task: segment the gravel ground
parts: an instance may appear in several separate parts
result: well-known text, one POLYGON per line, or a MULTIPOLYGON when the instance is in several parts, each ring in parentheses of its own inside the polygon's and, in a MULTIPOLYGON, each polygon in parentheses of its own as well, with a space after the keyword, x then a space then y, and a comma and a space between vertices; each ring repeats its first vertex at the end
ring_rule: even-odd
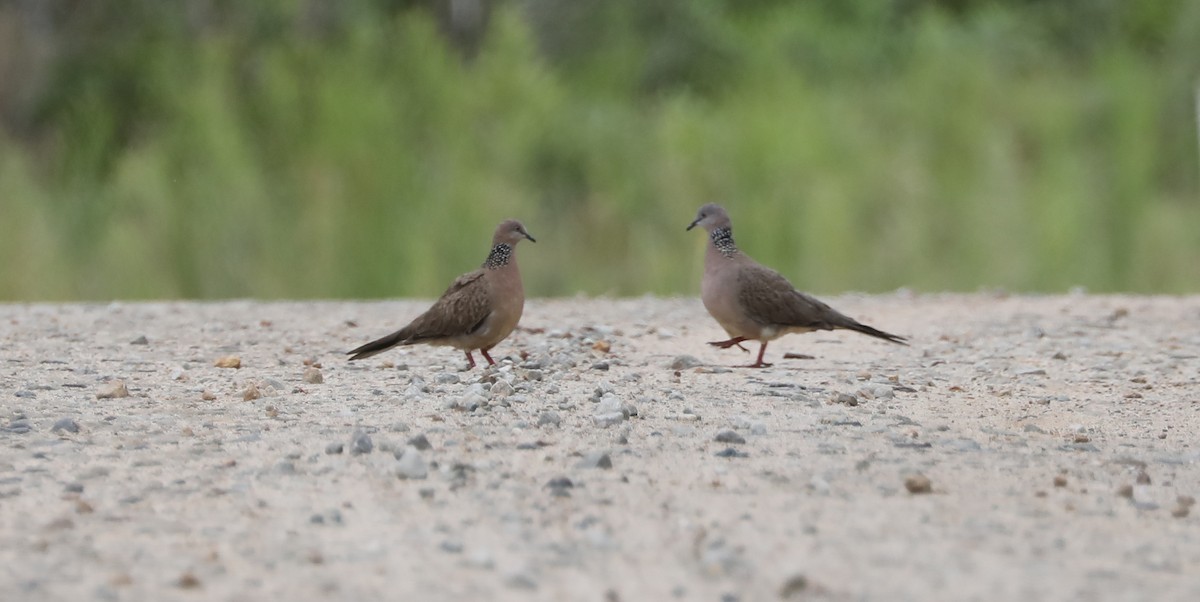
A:
POLYGON ((530 300, 520 330, 494 350, 500 367, 467 371, 462 353, 446 348, 406 348, 350 365, 340 353, 402 325, 427 302, 0 305, 0 600, 336 599, 443 600, 1200 600, 1200 431, 1200 297, 924 295, 830 297, 831 304, 873 326, 913 337, 908 348, 845 332, 790 336, 770 345, 767 370, 737 369, 753 356, 703 344, 726 337, 693 298, 530 300), (789 350, 812 358, 782 359, 789 350))

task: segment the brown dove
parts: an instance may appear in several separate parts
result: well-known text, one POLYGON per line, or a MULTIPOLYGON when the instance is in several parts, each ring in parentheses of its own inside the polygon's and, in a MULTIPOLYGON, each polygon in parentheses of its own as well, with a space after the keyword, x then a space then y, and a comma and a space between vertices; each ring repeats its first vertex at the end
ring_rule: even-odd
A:
POLYGON ((500 223, 494 232, 491 251, 481 268, 458 277, 431 307, 402 329, 349 351, 350 360, 366 359, 398 345, 426 344, 452 346, 465 352, 470 368, 476 367, 472 352, 478 349, 490 365, 496 365, 488 351, 514 331, 523 311, 524 293, 515 255, 515 247, 520 240, 525 239, 536 242, 519 221, 510 219, 500 223))
POLYGON ((695 219, 686 229, 702 226, 709 234, 710 239, 706 252, 701 298, 706 309, 729 335, 731 339, 708 343, 720 348, 738 347, 748 352, 740 343, 753 339, 761 343, 756 362, 748 367, 760 368, 772 365, 762 362, 768 342, 787 334, 825 330, 848 329, 900 344, 906 344, 906 338, 875 329, 844 315, 822 302, 795 289, 789 281, 777 272, 758 263, 738 249, 733 240, 731 222, 725 210, 716 204, 708 204, 700 208, 695 219))

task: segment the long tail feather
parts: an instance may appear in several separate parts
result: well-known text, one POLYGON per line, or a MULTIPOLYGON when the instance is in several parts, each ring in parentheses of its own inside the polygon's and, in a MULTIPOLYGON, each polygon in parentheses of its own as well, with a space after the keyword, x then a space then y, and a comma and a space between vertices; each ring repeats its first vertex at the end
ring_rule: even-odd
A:
POLYGON ((907 338, 902 336, 891 334, 863 324, 856 321, 852 321, 848 324, 841 327, 844 328, 885 340, 894 343, 908 346, 907 338))
POLYGON ((383 352, 399 344, 407 338, 407 333, 403 330, 401 330, 365 344, 353 350, 348 352, 350 362, 351 361, 368 358, 383 352))

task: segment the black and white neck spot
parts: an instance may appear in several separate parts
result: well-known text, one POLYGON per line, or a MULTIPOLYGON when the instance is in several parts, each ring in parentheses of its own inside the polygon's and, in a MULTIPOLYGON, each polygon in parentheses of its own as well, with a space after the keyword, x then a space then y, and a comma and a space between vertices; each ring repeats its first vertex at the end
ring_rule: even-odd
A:
POLYGON ((739 252, 733 240, 731 228, 726 227, 712 230, 710 236, 714 246, 724 257, 732 257, 739 252))
POLYGON ((490 269, 500 268, 507 265, 512 254, 512 246, 504 243, 501 243, 494 246, 482 267, 490 269))

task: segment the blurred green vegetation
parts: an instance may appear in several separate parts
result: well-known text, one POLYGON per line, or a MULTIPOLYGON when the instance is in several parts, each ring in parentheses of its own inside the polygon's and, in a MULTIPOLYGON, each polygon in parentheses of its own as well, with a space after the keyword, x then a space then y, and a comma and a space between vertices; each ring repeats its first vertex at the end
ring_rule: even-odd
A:
POLYGON ((1196 291, 1200 278, 1200 206, 1195 93, 1200 69, 1200 3, 1187 0, 819 0, 804 2, 761 0, 48 0, 0 5, 0 299, 432 297, 456 275, 483 262, 492 228, 502 217, 520 217, 540 242, 520 248, 527 290, 532 295, 697 293, 704 236, 684 230, 699 204, 720 201, 731 211, 739 245, 807 290, 971 290, 982 286, 1037 291, 1196 291))

